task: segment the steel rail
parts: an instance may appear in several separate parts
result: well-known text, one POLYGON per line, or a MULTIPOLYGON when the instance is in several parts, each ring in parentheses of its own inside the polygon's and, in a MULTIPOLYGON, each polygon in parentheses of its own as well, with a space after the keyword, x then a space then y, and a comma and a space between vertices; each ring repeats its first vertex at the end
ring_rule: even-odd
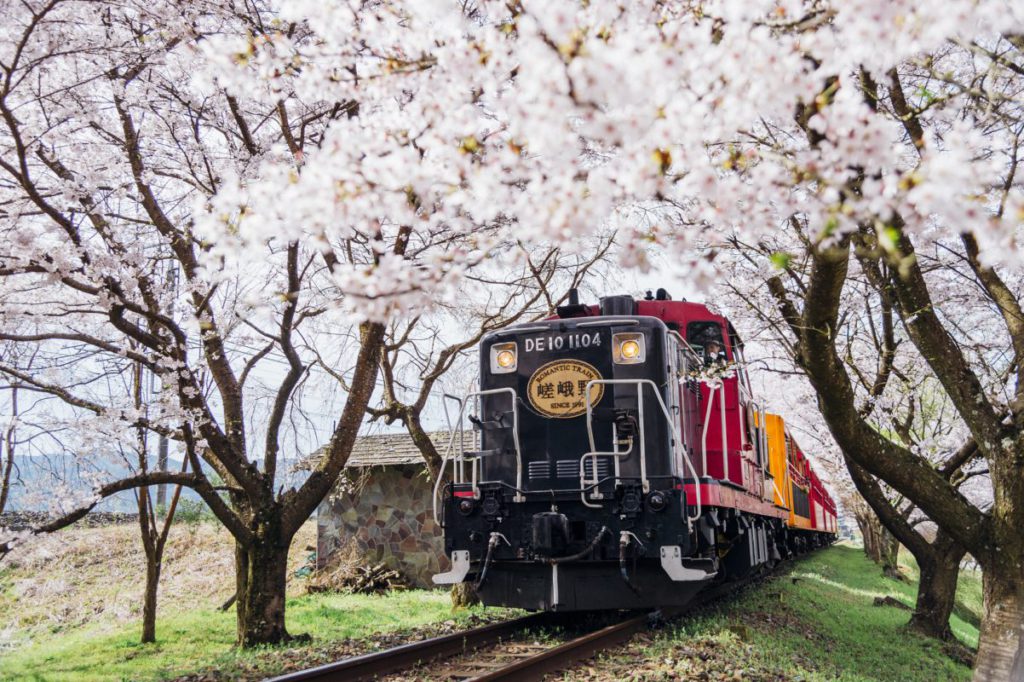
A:
POLYGON ((509 638, 523 630, 554 622, 553 614, 544 612, 532 614, 524 617, 407 644, 377 652, 373 652, 312 668, 298 671, 271 678, 268 682, 298 682, 308 680, 350 682, 366 680, 441 658, 452 656, 509 638))
POLYGON ((506 682, 522 681, 527 682, 538 680, 545 674, 555 672, 568 667, 576 662, 590 657, 600 651, 622 643, 649 626, 650 618, 649 614, 642 614, 616 624, 610 625, 567 642, 553 647, 531 657, 515 661, 504 667, 470 679, 474 682, 490 682, 500 680, 506 682))
POLYGON ((760 580, 763 576, 754 576, 736 582, 726 583, 699 593, 686 605, 666 608, 658 612, 642 614, 584 635, 527 658, 515 661, 504 667, 470 678, 466 682, 529 682, 540 679, 543 675, 563 670, 591 657, 601 651, 623 643, 634 635, 651 627, 653 621, 668 622, 688 614, 719 599, 735 594, 743 588, 760 580))

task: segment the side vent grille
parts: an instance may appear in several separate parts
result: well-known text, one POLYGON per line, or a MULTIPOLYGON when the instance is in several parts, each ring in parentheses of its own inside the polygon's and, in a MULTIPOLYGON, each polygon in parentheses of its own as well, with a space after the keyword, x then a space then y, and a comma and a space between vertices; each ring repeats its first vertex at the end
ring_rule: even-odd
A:
POLYGON ((550 468, 550 464, 546 461, 533 461, 528 463, 528 477, 530 480, 539 479, 545 479, 550 478, 551 469, 550 468))
MULTIPOLYGON (((580 478, 580 460, 559 460, 554 464, 559 478, 580 478)), ((610 476, 611 466, 606 457, 597 458, 597 476, 598 480, 610 476)), ((586 461, 587 473, 587 479, 594 480, 594 460, 588 457, 586 461)))
POLYGON ((558 478, 579 478, 579 460, 558 460, 556 463, 556 474, 558 478))

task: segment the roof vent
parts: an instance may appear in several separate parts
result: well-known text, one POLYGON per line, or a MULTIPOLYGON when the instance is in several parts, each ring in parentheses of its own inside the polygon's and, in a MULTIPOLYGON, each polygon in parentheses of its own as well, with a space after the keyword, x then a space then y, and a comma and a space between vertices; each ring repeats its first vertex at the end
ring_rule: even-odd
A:
POLYGON ((556 307, 556 313, 559 318, 571 318, 575 317, 588 316, 590 313, 588 306, 580 304, 578 290, 575 288, 571 288, 568 293, 568 301, 566 305, 556 307))
POLYGON ((632 296, 626 295, 616 295, 614 296, 602 297, 600 300, 600 307, 601 315, 610 316, 631 316, 636 315, 636 303, 632 296))

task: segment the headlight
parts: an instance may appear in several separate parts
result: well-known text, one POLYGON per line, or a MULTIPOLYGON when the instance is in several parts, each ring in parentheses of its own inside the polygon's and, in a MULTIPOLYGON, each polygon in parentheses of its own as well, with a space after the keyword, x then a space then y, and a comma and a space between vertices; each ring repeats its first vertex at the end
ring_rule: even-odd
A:
POLYGON ((490 350, 490 369, 493 374, 501 374, 514 372, 517 368, 517 346, 515 342, 503 343, 493 345, 490 350))
POLYGON ((614 362, 618 364, 639 364, 645 361, 646 352, 644 335, 640 333, 619 333, 613 335, 613 341, 612 346, 614 362))

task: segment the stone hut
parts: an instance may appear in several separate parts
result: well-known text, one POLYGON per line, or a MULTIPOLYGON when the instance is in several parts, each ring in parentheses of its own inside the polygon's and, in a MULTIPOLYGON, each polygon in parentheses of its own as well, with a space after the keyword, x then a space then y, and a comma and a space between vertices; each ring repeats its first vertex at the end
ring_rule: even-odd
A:
MULTIPOLYGON (((325 566, 331 554, 341 549, 356 552, 370 562, 382 562, 401 572, 415 587, 433 587, 431 575, 448 569, 448 560, 444 553, 441 527, 434 523, 432 507, 432 483, 419 450, 406 433, 363 436, 357 439, 338 485, 319 506, 317 513, 317 566, 325 566)), ((447 431, 428 434, 442 453, 449 442, 447 431)))

